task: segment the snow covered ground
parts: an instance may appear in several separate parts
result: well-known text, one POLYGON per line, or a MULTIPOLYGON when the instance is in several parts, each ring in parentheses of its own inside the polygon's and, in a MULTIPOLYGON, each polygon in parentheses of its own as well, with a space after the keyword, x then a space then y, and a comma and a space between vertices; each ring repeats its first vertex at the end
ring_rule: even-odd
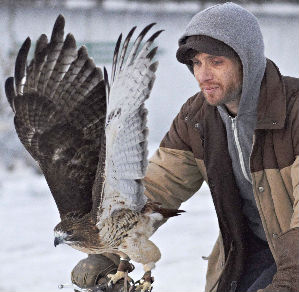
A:
MULTIPOLYGON (((0 168, 0 236, 1 240, 0 257, 0 292, 24 291, 61 291, 56 287, 61 283, 70 283, 70 273, 75 264, 86 255, 66 246, 53 247, 53 229, 59 221, 58 211, 44 179, 29 169, 20 166, 13 172, 7 172, 0 168)), ((161 250, 162 258, 154 271, 155 280, 154 287, 156 292, 177 291, 199 292, 204 290, 206 263, 201 257, 208 255, 217 236, 217 225, 216 218, 207 186, 203 186, 202 190, 181 207, 188 212, 176 218, 171 219, 156 232, 152 239, 161 250)), ((141 265, 136 264, 133 276, 135 280, 139 279, 143 273, 141 265)), ((152 152, 155 147, 150 147, 152 152)))

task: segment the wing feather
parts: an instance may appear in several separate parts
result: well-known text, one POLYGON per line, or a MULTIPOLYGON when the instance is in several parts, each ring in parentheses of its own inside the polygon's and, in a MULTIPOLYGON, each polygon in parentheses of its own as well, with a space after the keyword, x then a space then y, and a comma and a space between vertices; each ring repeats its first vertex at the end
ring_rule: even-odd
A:
POLYGON ((100 149, 104 135, 104 128, 106 113, 105 83, 100 69, 96 67, 88 56, 85 46, 76 51, 76 42, 73 36, 69 33, 64 40, 64 18, 60 14, 55 23, 49 44, 46 36, 42 35, 37 42, 33 59, 27 67, 27 58, 30 46, 29 37, 23 44, 16 59, 15 76, 7 79, 5 86, 7 98, 15 113, 15 123, 16 131, 22 143, 27 150, 39 164, 45 176, 62 218, 74 213, 84 215, 92 209, 92 189, 97 170, 100 149))
POLYGON ((23 92, 26 69, 26 66, 27 58, 31 44, 31 41, 29 37, 28 37, 20 48, 19 53, 16 60, 15 73, 15 85, 17 94, 22 94, 23 92))
POLYGON ((75 80, 84 65, 88 58, 87 48, 83 46, 78 50, 78 54, 76 60, 73 61, 70 66, 68 70, 65 74, 63 79, 59 84, 56 90, 55 94, 52 98, 55 102, 59 102, 60 98, 61 100, 61 95, 68 90, 70 89, 73 84, 77 84, 75 80))
POLYGON ((136 39, 136 41, 134 43, 130 53, 127 59, 126 66, 130 65, 133 61, 134 60, 141 42, 147 33, 155 24, 156 23, 151 23, 142 30, 136 39))
MULTIPOLYGON (((125 63, 124 61, 128 45, 135 28, 130 31, 125 41, 119 57, 120 40, 117 44, 114 57, 113 72, 111 76, 111 84, 106 86, 110 91, 108 100, 105 132, 106 138, 106 151, 105 174, 104 189, 98 188, 94 188, 93 192, 94 202, 94 208, 97 208, 98 214, 98 225, 115 211, 119 209, 126 208, 138 211, 142 209, 146 201, 141 180, 144 177, 147 165, 147 142, 148 130, 146 125, 147 113, 144 104, 145 100, 149 97, 155 78, 155 74, 158 63, 153 62, 153 58, 156 54, 157 48, 151 49, 151 45, 161 32, 161 30, 153 34, 143 46, 139 46, 145 35, 154 24, 151 24, 144 29, 136 39, 125 63)), ((106 75, 105 80, 109 80, 106 75)))
POLYGON ((57 18, 52 31, 51 39, 48 45, 47 59, 42 69, 40 77, 38 84, 38 91, 42 93, 43 94, 45 94, 45 90, 47 85, 49 81, 62 49, 64 42, 63 40, 64 36, 64 32, 65 20, 63 16, 59 15, 57 18))
POLYGON ((63 46, 60 53, 58 58, 57 59, 52 73, 46 86, 45 91, 45 95, 50 97, 51 98, 55 93, 60 81, 62 80, 70 65, 76 58, 77 57, 76 42, 74 37, 72 34, 68 34, 63 44, 63 46))
POLYGON ((80 93, 80 88, 86 81, 90 74, 92 74, 95 68, 95 65, 93 61, 89 58, 88 57, 84 64, 80 70, 77 74, 72 83, 62 94, 58 101, 58 105, 63 106, 67 105, 70 107, 67 109, 72 109, 72 105, 76 105, 77 104, 82 100, 82 96, 80 93))
POLYGON ((31 62, 28 68, 27 69, 27 80, 25 89, 25 93, 30 91, 32 90, 36 90, 37 86, 37 80, 39 80, 40 75, 42 66, 44 65, 46 56, 47 54, 47 50, 48 40, 46 35, 42 34, 37 41, 36 44, 34 55, 34 57, 31 62))
POLYGON ((116 43, 115 50, 114 50, 112 66, 111 75, 111 82, 113 82, 115 78, 117 64, 118 64, 117 60, 118 60, 119 49, 121 44, 122 39, 122 35, 121 33, 116 43))

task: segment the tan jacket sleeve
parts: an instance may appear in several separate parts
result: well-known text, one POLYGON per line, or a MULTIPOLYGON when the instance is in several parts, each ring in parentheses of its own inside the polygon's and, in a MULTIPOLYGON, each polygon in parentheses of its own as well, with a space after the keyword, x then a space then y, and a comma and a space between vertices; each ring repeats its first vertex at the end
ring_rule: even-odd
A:
POLYGON ((203 178, 200 173, 196 163, 192 152, 160 147, 151 159, 149 165, 146 176, 144 180, 144 184, 146 189, 145 193, 147 197, 154 201, 162 203, 163 207, 170 208, 179 208, 182 202, 183 202, 190 198, 200 187, 203 181, 203 178))
POLYGON ((188 128, 184 120, 184 110, 187 104, 185 104, 182 109, 173 122, 171 128, 162 141, 159 148, 150 160, 144 183, 146 190, 145 194, 152 200, 160 202, 164 207, 171 208, 178 208, 180 204, 190 198, 200 187, 203 181, 203 177, 200 172, 192 151, 189 145, 189 135, 188 128))
POLYGON ((291 168, 291 177, 293 189, 293 195, 294 199, 293 208, 293 214, 291 220, 290 228, 299 227, 299 97, 297 93, 297 97, 291 113, 292 121, 293 121, 292 126, 292 133, 293 147, 296 158, 291 168))
POLYGON ((291 220, 290 228, 292 228, 299 227, 299 156, 297 156, 297 157, 291 168, 291 177, 293 188, 294 203, 293 204, 293 214, 291 220))

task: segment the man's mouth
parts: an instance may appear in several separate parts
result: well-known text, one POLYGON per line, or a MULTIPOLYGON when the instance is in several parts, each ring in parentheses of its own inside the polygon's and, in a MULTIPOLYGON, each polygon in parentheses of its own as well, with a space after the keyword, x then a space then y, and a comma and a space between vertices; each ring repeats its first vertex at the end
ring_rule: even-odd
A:
POLYGON ((219 86, 205 86, 207 87, 203 87, 203 91, 206 93, 210 94, 216 92, 219 88, 219 86))

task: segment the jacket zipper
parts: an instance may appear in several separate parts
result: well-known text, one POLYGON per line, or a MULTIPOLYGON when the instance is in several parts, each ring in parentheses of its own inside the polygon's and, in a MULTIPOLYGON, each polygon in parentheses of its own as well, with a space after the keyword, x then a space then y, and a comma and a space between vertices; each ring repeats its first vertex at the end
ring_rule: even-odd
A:
POLYGON ((231 284, 231 288, 230 292, 235 292, 237 287, 237 281, 232 281, 231 284))
POLYGON ((251 181, 246 171, 243 155, 240 144, 238 136, 237 128, 236 121, 237 123, 236 116, 235 118, 231 118, 232 124, 232 128, 234 136, 234 138, 238 153, 240 162, 241 169, 244 176, 247 181, 251 183, 251 181))

